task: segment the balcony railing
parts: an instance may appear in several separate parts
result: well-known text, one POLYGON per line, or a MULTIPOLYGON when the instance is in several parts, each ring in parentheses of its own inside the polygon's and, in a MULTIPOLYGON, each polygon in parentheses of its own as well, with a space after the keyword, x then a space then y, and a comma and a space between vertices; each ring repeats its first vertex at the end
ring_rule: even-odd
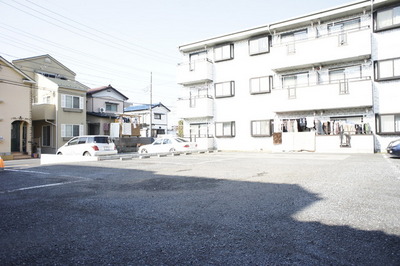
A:
POLYGON ((53 104, 34 104, 32 107, 32 120, 36 121, 39 120, 55 120, 56 116, 56 112, 55 105, 53 104))
POLYGON ((211 96, 206 96, 202 97, 198 97, 187 99, 179 99, 178 102, 178 116, 183 119, 194 118, 209 117, 209 118, 214 116, 214 99, 211 98, 211 96))
POLYGON ((310 110, 331 109, 344 108, 367 107, 373 105, 372 86, 372 82, 368 76, 367 78, 356 80, 348 80, 338 81, 334 83, 326 84, 320 84, 312 86, 302 87, 296 87, 276 89, 273 92, 276 96, 274 111, 278 112, 301 111, 310 110))
POLYGON ((177 77, 177 84, 187 85, 204 82, 211 82, 213 79, 213 63, 208 59, 202 59, 196 60, 190 62, 182 63, 178 64, 177 77))
POLYGON ((292 69, 296 69, 304 67, 309 67, 325 63, 333 63, 345 60, 357 60, 369 58, 371 55, 370 27, 364 27, 364 28, 338 33, 334 33, 310 39, 298 41, 280 45, 276 45, 271 53, 275 58, 274 71, 287 71, 292 69))

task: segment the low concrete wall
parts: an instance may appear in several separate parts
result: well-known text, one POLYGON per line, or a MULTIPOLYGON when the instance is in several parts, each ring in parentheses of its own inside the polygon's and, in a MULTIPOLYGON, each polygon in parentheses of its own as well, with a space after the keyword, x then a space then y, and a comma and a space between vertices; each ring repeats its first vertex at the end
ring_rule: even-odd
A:
POLYGON ((98 161, 98 157, 88 156, 78 156, 60 155, 46 154, 42 154, 40 160, 41 165, 50 164, 58 164, 75 162, 90 161, 98 161))

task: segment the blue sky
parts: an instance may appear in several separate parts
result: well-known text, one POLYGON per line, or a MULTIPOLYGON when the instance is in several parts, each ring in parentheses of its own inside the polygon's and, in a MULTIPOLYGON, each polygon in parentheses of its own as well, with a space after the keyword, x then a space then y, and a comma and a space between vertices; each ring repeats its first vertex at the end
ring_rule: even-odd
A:
POLYGON ((314 0, 283 0, 279 1, 263 0, 203 0, 199 1, 181 0, 84 0, 0 0, 0 55, 11 61, 16 59, 46 54, 50 54, 77 74, 76 79, 89 87, 94 88, 110 84, 135 103, 148 103, 150 98, 148 88, 150 81, 150 72, 153 72, 153 102, 161 102, 170 108, 174 108, 180 87, 176 83, 176 66, 181 60, 178 49, 180 45, 275 22, 311 13, 351 2, 347 0, 332 0, 328 1, 314 0))

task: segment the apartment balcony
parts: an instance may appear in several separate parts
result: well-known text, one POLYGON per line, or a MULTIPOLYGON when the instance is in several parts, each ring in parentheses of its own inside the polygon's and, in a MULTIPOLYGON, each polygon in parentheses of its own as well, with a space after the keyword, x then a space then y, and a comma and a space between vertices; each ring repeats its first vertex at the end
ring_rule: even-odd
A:
POLYGON ((197 60, 190 62, 182 63, 178 64, 177 79, 177 84, 187 85, 205 82, 209 82, 213 81, 213 63, 207 59, 200 59, 202 60, 197 60))
POLYGON ((198 118, 207 117, 209 118, 214 116, 214 100, 209 96, 204 96, 206 97, 201 97, 189 99, 179 99, 178 102, 178 116, 183 119, 198 118))
POLYGON ((370 37, 371 31, 369 27, 363 27, 365 28, 338 33, 334 33, 316 38, 298 41, 291 43, 279 45, 273 48, 273 52, 276 57, 274 71, 285 71, 302 68, 317 66, 325 64, 332 64, 346 61, 350 61, 366 59, 371 57, 371 42, 370 37))
POLYGON ((290 88, 278 89, 273 92, 276 96, 274 111, 279 112, 307 111, 310 110, 336 109, 345 108, 368 107, 373 106, 373 91, 372 82, 368 77, 361 80, 348 80, 330 84, 323 84, 314 86, 290 88))
POLYGON ((53 122, 56 118, 56 112, 55 105, 53 104, 34 104, 32 107, 32 119, 33 121, 42 120, 53 120, 53 122))

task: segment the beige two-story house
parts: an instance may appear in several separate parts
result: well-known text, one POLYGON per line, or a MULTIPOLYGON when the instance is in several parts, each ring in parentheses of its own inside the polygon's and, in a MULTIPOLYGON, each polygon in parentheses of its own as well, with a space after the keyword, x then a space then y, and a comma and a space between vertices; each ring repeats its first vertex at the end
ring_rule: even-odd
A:
POLYGON ((4 159, 12 159, 23 154, 30 156, 32 153, 32 130, 31 107, 31 94, 36 82, 26 74, 17 68, 4 58, 0 56, 0 156, 4 159))
POLYGON ((75 80, 75 73, 50 55, 43 55, 33 57, 15 60, 12 63, 36 81, 38 87, 33 91, 32 100, 32 113, 33 135, 34 143, 42 153, 55 153, 58 148, 64 144, 71 138, 75 136, 86 134, 86 93, 89 88, 83 84, 75 80))

